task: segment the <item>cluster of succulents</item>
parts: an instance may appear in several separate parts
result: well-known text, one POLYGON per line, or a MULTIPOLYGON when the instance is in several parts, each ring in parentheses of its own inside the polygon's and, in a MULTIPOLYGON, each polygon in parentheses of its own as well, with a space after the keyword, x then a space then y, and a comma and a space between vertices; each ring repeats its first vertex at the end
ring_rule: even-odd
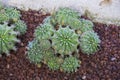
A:
POLYGON ((19 33, 24 34, 25 33, 27 28, 25 22, 20 19, 21 16, 20 11, 15 8, 11 7, 6 7, 0 6, 2 7, 4 7, 0 9, 0 22, 1 24, 5 22, 6 22, 10 25, 14 25, 17 26, 13 29, 15 29, 15 31, 21 32, 19 33))
POLYGON ((25 23, 21 20, 20 21, 21 14, 20 16, 20 11, 15 8, 10 7, 6 7, 1 4, 0 5, 0 57, 1 55, 1 54, 5 53, 5 54, 9 55, 10 50, 16 50, 15 43, 19 42, 21 41, 17 39, 17 37, 19 34, 23 34, 25 33, 27 28, 25 23))
POLYGON ((49 69, 52 70, 61 70, 61 71, 70 73, 71 72, 76 72, 77 70, 80 66, 81 61, 79 60, 80 59, 71 53, 79 54, 78 51, 80 50, 84 53, 89 55, 90 54, 94 54, 98 49, 100 41, 99 36, 94 32, 93 27, 94 26, 92 22, 89 20, 81 19, 79 14, 73 10, 68 8, 62 8, 50 16, 47 17, 43 22, 43 24, 40 24, 36 29, 34 35, 35 39, 30 42, 29 41, 27 55, 29 60, 36 64, 41 63, 48 65, 49 69), (35 41, 33 41, 36 40, 37 42, 37 45, 36 43, 35 41), (80 46, 80 49, 77 47, 80 46), (32 55, 34 56, 31 56, 32 55))

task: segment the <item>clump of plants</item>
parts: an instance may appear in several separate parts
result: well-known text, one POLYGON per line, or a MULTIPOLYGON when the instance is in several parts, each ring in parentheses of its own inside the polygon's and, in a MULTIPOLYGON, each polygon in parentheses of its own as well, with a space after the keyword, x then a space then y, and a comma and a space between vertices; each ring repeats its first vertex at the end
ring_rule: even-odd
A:
POLYGON ((7 24, 9 25, 13 25, 16 27, 14 28, 16 32, 17 31, 21 33, 19 34, 25 34, 26 30, 27 30, 27 26, 26 26, 25 22, 20 19, 21 16, 20 11, 15 8, 11 7, 5 7, 2 6, 1 10, 0 8, 0 22, 1 24, 5 22, 9 23, 7 24))
POLYGON ((5 53, 5 54, 9 55, 10 50, 16 50, 15 44, 18 42, 19 42, 21 41, 17 39, 17 36, 21 34, 25 34, 27 28, 25 23, 21 20, 20 21, 21 14, 20 16, 20 11, 15 8, 10 7, 6 7, 0 4, 0 57, 1 55, 1 54, 5 53))
POLYGON ((81 62, 77 56, 75 56, 75 54, 78 55, 79 50, 80 50, 84 53, 90 55, 88 54, 93 54, 99 50, 99 46, 100 40, 98 35, 94 32, 93 27, 94 27, 93 23, 89 20, 81 19, 79 14, 75 11, 71 9, 67 8, 60 8, 60 9, 49 16, 43 21, 43 24, 40 24, 36 29, 34 35, 35 39, 33 41, 29 42, 28 47, 27 56, 30 61, 36 64, 44 63, 44 64, 48 65, 49 69, 52 70, 59 70, 65 72, 71 73, 72 72, 76 72, 79 67, 81 62), (36 42, 37 40, 37 44, 36 42))

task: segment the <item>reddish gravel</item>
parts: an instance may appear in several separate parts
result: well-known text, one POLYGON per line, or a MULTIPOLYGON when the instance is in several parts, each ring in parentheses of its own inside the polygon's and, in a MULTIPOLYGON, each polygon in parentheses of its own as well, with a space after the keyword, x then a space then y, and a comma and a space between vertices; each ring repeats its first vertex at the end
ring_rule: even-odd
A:
POLYGON ((25 35, 19 36, 19 39, 21 39, 21 43, 17 44, 16 45, 18 49, 17 52, 11 51, 11 55, 9 56, 2 55, 4 56, 0 58, 0 80, 120 80, 120 27, 112 25, 108 26, 104 24, 97 23, 93 23, 95 24, 95 28, 94 29, 98 34, 99 35, 101 40, 102 40, 100 49, 96 54, 88 56, 80 52, 80 59, 82 63, 80 68, 79 68, 77 72, 69 74, 58 71, 50 71, 47 66, 43 64, 44 65, 40 68, 37 68, 35 65, 30 63, 29 60, 26 59, 26 53, 25 55, 26 48, 25 48, 28 43, 29 40, 30 42, 33 38, 34 29, 41 23, 45 17, 49 15, 50 14, 44 14, 44 15, 40 12, 33 11, 29 11, 25 12, 26 11, 21 11, 22 17, 21 19, 25 21, 28 27, 27 33, 25 35))

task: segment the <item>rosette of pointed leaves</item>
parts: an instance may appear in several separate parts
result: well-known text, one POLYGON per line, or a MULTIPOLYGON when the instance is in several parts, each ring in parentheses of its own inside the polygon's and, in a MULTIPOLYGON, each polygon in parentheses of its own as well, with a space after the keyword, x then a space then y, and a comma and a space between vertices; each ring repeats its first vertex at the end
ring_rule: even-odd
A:
POLYGON ((72 53, 72 52, 77 50, 77 47, 79 43, 78 39, 78 35, 76 34, 74 30, 72 30, 68 27, 63 28, 61 27, 60 26, 59 30, 57 30, 54 34, 52 38, 52 45, 55 50, 59 53, 63 55, 72 53))
POLYGON ((86 31, 88 32, 84 32, 81 36, 80 41, 80 47, 83 53, 88 54, 89 55, 90 54, 94 54, 97 50, 98 52, 99 43, 101 42, 98 35, 96 35, 98 34, 93 31, 86 31))
POLYGON ((43 57, 43 49, 42 51, 41 46, 37 40, 34 40, 30 42, 29 41, 28 48, 27 56, 30 61, 36 64, 40 63, 42 61, 43 57))
POLYGON ((10 17, 8 18, 11 19, 15 22, 20 19, 21 15, 20 16, 20 11, 19 11, 15 8, 10 7, 6 7, 5 10, 6 14, 10 17))
POLYGON ((77 12, 71 9, 67 8, 60 8, 55 14, 55 20, 56 20, 58 24, 62 25, 66 25, 71 22, 72 17, 73 18, 76 18, 76 20, 79 16, 77 12))
POLYGON ((80 29, 82 33, 84 32, 93 30, 93 26, 94 26, 92 22, 89 20, 82 19, 80 20, 82 25, 81 25, 80 29))
POLYGON ((7 23, 3 23, 5 24, 0 24, 0 54, 5 53, 8 55, 9 55, 9 51, 13 49, 14 50, 16 50, 15 45, 16 42, 20 42, 19 41, 16 36, 17 36, 17 34, 19 33, 14 31, 14 26, 7 26, 7 23))
POLYGON ((75 57, 71 57, 73 56, 69 57, 65 58, 65 59, 63 63, 62 65, 61 63, 61 69, 60 67, 61 71, 62 71, 70 73, 71 72, 76 72, 78 67, 80 67, 80 61, 75 57))
POLYGON ((50 39, 52 34, 53 34, 53 32, 54 30, 52 25, 48 23, 43 23, 45 24, 42 24, 36 28, 35 33, 36 34, 34 34, 36 39, 41 40, 46 39, 50 39))
POLYGON ((20 20, 19 19, 16 23, 15 21, 15 27, 16 25, 15 30, 20 32, 20 34, 24 34, 26 32, 27 28, 27 27, 24 21, 20 20))

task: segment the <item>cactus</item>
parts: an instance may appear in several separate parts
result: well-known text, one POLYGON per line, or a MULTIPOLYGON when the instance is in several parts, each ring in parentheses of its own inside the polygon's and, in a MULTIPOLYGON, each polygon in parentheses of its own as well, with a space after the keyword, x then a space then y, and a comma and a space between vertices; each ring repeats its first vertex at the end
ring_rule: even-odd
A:
POLYGON ((76 72, 78 67, 80 67, 80 61, 75 57, 67 57, 67 59, 66 57, 64 61, 62 65, 61 63, 61 69, 60 67, 61 71, 62 71, 70 73, 71 72, 76 72))
POLYGON ((8 55, 9 55, 9 51, 13 49, 14 50, 16 50, 15 46, 14 48, 16 42, 20 42, 19 41, 16 36, 17 36, 18 32, 15 32, 14 30, 14 26, 7 26, 7 23, 3 23, 5 24, 0 24, 0 54, 5 53, 8 55))
POLYGON ((19 20, 16 22, 15 23, 15 27, 16 25, 15 30, 20 32, 20 34, 24 34, 26 32, 27 28, 26 24, 23 22, 25 21, 19 20))
POLYGON ((50 49, 43 51, 43 60, 44 58, 43 63, 46 64, 47 64, 50 59, 53 58, 54 58, 54 53, 55 53, 53 49, 51 47, 50 49))
POLYGON ((80 19, 81 23, 82 24, 80 29, 82 33, 84 32, 93 30, 93 24, 90 20, 80 19))
POLYGON ((97 35, 98 34, 93 31, 86 31, 88 32, 84 32, 81 36, 80 41, 80 47, 83 53, 88 54, 89 55, 90 54, 94 54, 97 50, 98 52, 98 49, 100 41, 99 36, 97 35))
POLYGON ((42 51, 41 46, 37 40, 32 40, 34 41, 29 42, 28 47, 28 54, 27 55, 29 60, 34 63, 37 64, 41 62, 43 58, 43 49, 42 51))
POLYGON ((20 16, 20 11, 19 11, 15 8, 10 7, 6 7, 5 10, 6 14, 10 17, 8 18, 12 20, 15 22, 20 19, 21 15, 20 16))
POLYGON ((0 23, 3 23, 9 21, 9 16, 5 13, 0 13, 0 23))
POLYGON ((79 17, 78 13, 71 9, 67 8, 60 8, 55 14, 55 20, 56 20, 58 24, 62 25, 66 25, 71 22, 72 17, 73 18, 77 18, 76 19, 79 17))
POLYGON ((52 25, 48 23, 43 23, 45 24, 41 24, 40 27, 39 25, 35 31, 35 35, 34 33, 36 39, 40 40, 49 39, 50 39, 52 34, 53 34, 53 26, 52 25))
POLYGON ((77 45, 79 44, 78 37, 78 35, 72 30, 68 28, 70 27, 62 28, 60 27, 58 31, 55 32, 53 37, 52 38, 52 45, 55 50, 59 53, 63 55, 67 54, 71 54, 70 53, 77 50, 77 45))
POLYGON ((73 29, 76 30, 80 30, 82 25, 82 22, 78 19, 74 18, 73 17, 69 23, 68 21, 68 25, 73 29))
POLYGON ((50 46, 51 46, 49 42, 49 41, 46 40, 42 41, 34 40, 30 42, 29 41, 28 48, 28 55, 27 55, 31 62, 38 64, 38 63, 42 62, 46 63, 47 62, 49 58, 51 58, 54 53, 53 52, 51 48, 50 50, 50 46), (44 60, 44 61, 43 62, 43 60, 44 60))
POLYGON ((57 57, 54 57, 50 59, 47 64, 50 69, 53 70, 58 70, 60 68, 61 60, 61 59, 57 57))
POLYGON ((50 41, 48 40, 41 40, 39 44, 43 47, 40 47, 44 50, 46 50, 50 49, 51 45, 50 41))

